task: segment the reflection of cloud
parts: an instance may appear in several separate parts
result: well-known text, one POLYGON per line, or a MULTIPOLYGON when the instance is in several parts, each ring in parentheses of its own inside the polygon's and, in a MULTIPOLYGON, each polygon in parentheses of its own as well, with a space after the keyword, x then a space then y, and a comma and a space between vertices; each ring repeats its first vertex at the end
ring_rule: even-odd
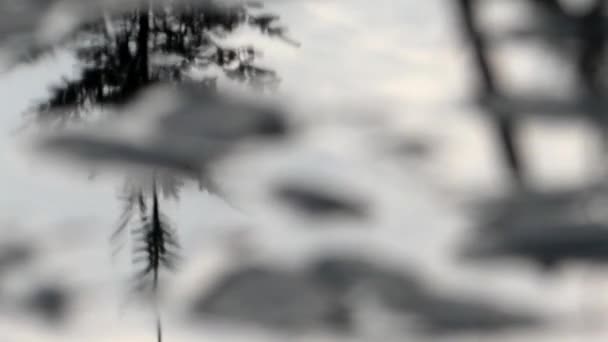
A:
POLYGON ((349 6, 344 6, 344 4, 336 1, 330 2, 312 1, 304 5, 303 8, 306 14, 312 15, 321 26, 329 27, 334 26, 354 28, 361 24, 357 19, 353 12, 353 7, 349 6))

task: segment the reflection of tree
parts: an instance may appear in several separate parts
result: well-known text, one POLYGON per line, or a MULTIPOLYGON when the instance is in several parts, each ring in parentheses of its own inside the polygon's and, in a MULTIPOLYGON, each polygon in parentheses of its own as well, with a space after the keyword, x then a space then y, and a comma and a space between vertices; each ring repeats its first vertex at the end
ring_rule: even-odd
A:
MULTIPOLYGON (((134 239, 133 254, 135 264, 143 265, 136 275, 136 285, 135 290, 152 294, 155 307, 157 336, 159 342, 162 338, 162 324, 156 296, 159 286, 160 269, 164 268, 175 270, 179 256, 177 252, 179 246, 174 229, 170 225, 168 218, 161 212, 158 188, 164 189, 155 173, 152 178, 151 190, 147 192, 142 186, 127 189, 126 196, 124 197, 125 205, 119 224, 112 237, 116 238, 126 229, 129 224, 135 221, 134 217, 139 216, 135 228, 131 231, 134 239)), ((171 188, 167 193, 171 193, 171 188)))
MULTIPOLYGON (((95 105, 119 104, 129 100, 140 89, 151 84, 161 82, 178 82, 189 78, 188 71, 195 68, 219 67, 227 78, 253 87, 260 90, 271 89, 277 85, 279 80, 275 72, 253 64, 258 54, 252 46, 227 47, 220 44, 218 40, 242 26, 248 25, 266 35, 281 38, 290 42, 285 35, 285 29, 276 24, 278 17, 270 14, 252 14, 250 8, 244 5, 232 6, 207 5, 203 7, 187 6, 178 10, 172 7, 156 8, 125 14, 115 18, 108 18, 84 25, 76 35, 75 44, 78 57, 85 65, 80 79, 73 81, 65 81, 63 85, 53 90, 51 99, 41 107, 40 119, 58 119, 62 121, 71 118, 78 118, 83 110, 95 105)), ((204 86, 213 88, 216 79, 208 77, 198 81, 204 86)))
MULTIPOLYGON (((253 14, 247 5, 224 6, 218 5, 193 6, 187 5, 179 8, 171 6, 145 8, 111 18, 107 15, 100 20, 82 25, 75 34, 72 44, 83 67, 81 77, 74 81, 65 81, 63 85, 54 89, 50 99, 39 108, 38 115, 39 120, 62 124, 68 121, 80 119, 95 107, 107 105, 120 105, 129 101, 142 89, 153 84, 187 81, 200 83, 202 87, 211 90, 215 89, 215 77, 206 77, 196 80, 188 72, 195 69, 219 68, 228 79, 250 86, 261 91, 272 89, 278 84, 279 80, 275 72, 254 64, 258 53, 252 46, 227 47, 217 43, 221 38, 245 25, 260 31, 264 35, 278 37, 292 43, 285 35, 285 29, 276 24, 278 17, 270 14, 253 14)), ((134 179, 126 179, 125 206, 112 239, 116 243, 128 227, 132 227, 134 262, 143 263, 143 267, 137 275, 137 290, 150 290, 155 302, 159 283, 159 274, 162 268, 174 269, 178 245, 175 233, 162 213, 160 196, 177 198, 184 182, 174 174, 154 169, 150 178, 143 172, 134 179)), ((157 321, 158 341, 162 339, 160 316, 157 308, 157 321)))

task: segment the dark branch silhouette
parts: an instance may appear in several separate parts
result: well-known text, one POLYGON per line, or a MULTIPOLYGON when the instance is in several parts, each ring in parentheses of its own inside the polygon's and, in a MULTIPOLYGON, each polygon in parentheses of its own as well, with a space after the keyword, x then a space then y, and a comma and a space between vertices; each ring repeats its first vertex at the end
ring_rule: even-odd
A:
MULTIPOLYGON (((471 45, 475 65, 479 79, 479 84, 478 95, 484 100, 491 99, 499 96, 500 92, 489 57, 487 56, 485 39, 482 33, 478 27, 476 15, 477 0, 458 0, 458 4, 459 8, 464 32, 471 45)), ((501 147, 505 162, 516 184, 521 185, 525 184, 524 173, 524 168, 517 143, 517 126, 510 114, 497 110, 493 113, 499 143, 501 147)))

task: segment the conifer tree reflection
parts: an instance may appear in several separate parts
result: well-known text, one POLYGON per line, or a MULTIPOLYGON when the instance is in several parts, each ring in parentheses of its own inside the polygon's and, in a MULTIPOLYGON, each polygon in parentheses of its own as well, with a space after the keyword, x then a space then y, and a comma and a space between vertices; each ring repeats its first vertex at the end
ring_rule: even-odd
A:
MULTIPOLYGON (((253 14, 252 4, 226 6, 219 3, 211 5, 152 6, 113 17, 107 15, 94 22, 85 23, 74 33, 70 43, 83 67, 80 78, 76 80, 65 80, 62 85, 53 89, 50 98, 37 109, 36 116, 41 123, 60 125, 76 120, 84 120, 94 109, 127 104, 143 89, 159 83, 194 82, 206 90, 216 90, 216 77, 193 78, 189 72, 194 69, 202 70, 219 69, 226 78, 261 91, 273 90, 280 80, 274 71, 255 64, 258 53, 252 46, 228 47, 220 43, 222 39, 242 26, 248 26, 267 36, 280 38, 291 44, 298 44, 286 37, 284 27, 278 24, 279 17, 271 14, 253 14)), ((125 239, 124 233, 130 229, 133 239, 133 262, 142 268, 137 274, 137 289, 152 295, 157 315, 157 340, 162 341, 160 313, 156 304, 160 269, 174 269, 179 256, 177 234, 162 211, 162 199, 177 199, 185 180, 167 170, 149 170, 139 176, 127 178, 123 197, 124 209, 111 240, 118 245, 125 239)), ((210 184, 208 180, 200 179, 201 187, 210 184)))
MULTIPOLYGON (((191 79, 186 72, 192 68, 205 69, 217 66, 227 78, 249 85, 259 90, 269 90, 277 86, 280 80, 274 71, 254 64, 259 53, 251 46, 230 47, 220 44, 221 39, 243 26, 249 26, 268 36, 278 37, 292 44, 297 44, 285 36, 285 28, 277 24, 279 17, 271 14, 251 14, 251 8, 246 5, 225 6, 215 5, 195 6, 191 5, 179 8, 170 7, 152 8, 122 15, 116 18, 106 17, 96 22, 84 24, 74 35, 73 44, 79 59, 84 65, 80 79, 73 81, 65 81, 63 85, 54 89, 50 99, 40 107, 39 119, 60 120, 78 118, 90 108, 97 105, 119 105, 128 101, 142 88, 160 82, 179 82, 191 79)), ((213 89, 215 84, 213 76, 198 81, 202 86, 213 89)))

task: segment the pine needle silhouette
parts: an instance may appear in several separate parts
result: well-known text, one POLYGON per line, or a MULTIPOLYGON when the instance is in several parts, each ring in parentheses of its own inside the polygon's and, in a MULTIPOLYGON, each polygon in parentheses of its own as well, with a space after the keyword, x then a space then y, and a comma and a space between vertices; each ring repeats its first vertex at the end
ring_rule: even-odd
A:
POLYGON ((125 205, 117 227, 112 236, 112 241, 116 242, 123 236, 129 226, 133 227, 130 231, 133 243, 132 256, 134 265, 139 268, 134 277, 135 285, 132 290, 137 294, 144 294, 153 300, 156 320, 157 341, 162 341, 162 321, 158 301, 158 296, 160 284, 160 273, 162 269, 172 271, 176 270, 179 259, 178 251, 180 247, 175 232, 166 216, 162 213, 159 195, 159 180, 156 173, 153 178, 150 194, 146 193, 145 189, 132 186, 127 187, 127 195, 123 197, 125 205), (137 223, 133 223, 135 216, 139 216, 137 223))
POLYGON ((163 267, 173 270, 175 269, 175 262, 178 257, 176 251, 179 247, 174 231, 167 219, 160 211, 159 198, 155 180, 153 185, 152 196, 152 206, 150 214, 145 216, 145 220, 142 222, 141 226, 131 231, 134 238, 133 261, 137 264, 142 263, 146 266, 137 274, 137 279, 141 282, 138 286, 140 290, 145 290, 151 285, 154 293, 158 288, 158 283, 159 271, 163 267), (149 277, 152 277, 152 284, 149 283, 149 277))

